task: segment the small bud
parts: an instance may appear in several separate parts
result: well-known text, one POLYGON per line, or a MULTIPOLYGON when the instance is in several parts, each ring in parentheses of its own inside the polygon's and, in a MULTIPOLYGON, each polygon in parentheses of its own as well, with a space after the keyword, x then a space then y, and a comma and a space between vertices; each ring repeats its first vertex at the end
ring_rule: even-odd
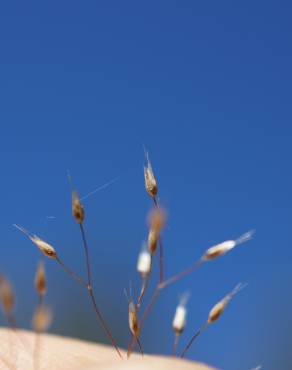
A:
POLYGON ((83 206, 77 193, 78 192, 73 191, 72 194, 72 214, 78 224, 82 224, 84 221, 84 210, 83 206))
POLYGON ((203 260, 208 261, 216 258, 226 253, 232 249, 236 246, 245 242, 251 239, 254 233, 254 231, 250 231, 237 238, 239 239, 233 240, 228 240, 214 246, 208 249, 205 253, 202 258, 203 260))
POLYGON ((129 307, 129 327, 132 334, 136 337, 138 337, 139 333, 139 329, 138 316, 137 310, 133 302, 131 301, 130 300, 129 307))
POLYGON ((150 228, 148 236, 148 249, 152 256, 156 251, 157 247, 157 243, 159 239, 161 231, 164 227, 166 218, 165 213, 161 208, 155 207, 151 212, 149 218, 149 228, 150 228))
POLYGON ((138 257, 137 266, 137 271, 141 274, 142 278, 144 278, 148 276, 150 274, 152 262, 152 258, 151 255, 147 249, 147 245, 145 248, 145 244, 144 244, 140 253, 138 257))
POLYGON ((189 298, 189 294, 185 293, 181 298, 177 307, 176 310, 172 324, 173 329, 176 335, 180 335, 184 330, 186 325, 186 320, 187 312, 186 305, 189 298))
POLYGON ((47 331, 50 326, 51 326, 53 318, 52 311, 47 307, 43 305, 39 305, 41 306, 38 306, 34 314, 32 321, 32 326, 35 331, 39 333, 41 333, 47 331))
POLYGON ((38 265, 35 277, 35 287, 37 292, 40 296, 44 296, 46 293, 47 287, 45 271, 44 264, 41 260, 38 265))
POLYGON ((9 281, 2 275, 0 277, 0 299, 3 310, 6 314, 11 314, 13 310, 15 301, 13 290, 11 285, 9 281))
POLYGON ((154 176, 153 170, 150 162, 148 153, 147 152, 145 153, 146 159, 146 166, 144 166, 144 172, 145 186, 146 190, 150 197, 155 198, 158 192, 158 188, 156 180, 154 176))
POLYGON ((208 324, 212 323, 218 320, 219 318, 222 314, 228 304, 234 296, 236 294, 246 286, 246 284, 241 284, 240 282, 233 290, 233 291, 228 294, 212 308, 209 314, 208 320, 208 324))
POLYGON ((40 250, 44 255, 50 258, 55 259, 57 258, 57 254, 54 248, 49 244, 41 239, 36 235, 33 235, 27 231, 27 230, 22 227, 15 224, 14 225, 14 226, 26 235, 40 250))

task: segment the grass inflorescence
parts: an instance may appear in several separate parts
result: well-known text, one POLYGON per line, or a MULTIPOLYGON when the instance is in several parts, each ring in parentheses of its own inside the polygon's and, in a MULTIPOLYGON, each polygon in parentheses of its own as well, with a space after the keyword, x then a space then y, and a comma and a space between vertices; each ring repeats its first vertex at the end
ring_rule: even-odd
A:
MULTIPOLYGON (((167 215, 158 197, 158 185, 148 153, 145 149, 144 179, 146 192, 152 201, 152 208, 148 216, 148 234, 138 255, 136 270, 140 276, 141 287, 137 299, 133 299, 131 292, 128 297, 128 322, 130 335, 127 352, 128 359, 135 348, 137 343, 142 356, 143 352, 141 340, 141 335, 147 319, 160 295, 165 288, 171 286, 185 277, 193 273, 204 264, 211 262, 228 253, 237 246, 246 242, 252 238, 254 231, 247 232, 237 238, 224 241, 210 247, 197 259, 183 270, 166 277, 164 269, 164 254, 163 231, 167 222, 167 215), (156 258, 158 263, 158 275, 156 284, 148 302, 145 302, 149 288, 149 283, 153 278, 153 263, 156 258)), ((109 326, 99 308, 94 290, 91 267, 90 255, 85 226, 86 214, 84 206, 76 190, 72 185, 71 176, 69 176, 71 187, 71 206, 72 216, 79 229, 81 244, 84 254, 84 262, 86 274, 86 279, 82 278, 66 264, 60 256, 57 248, 21 226, 14 224, 39 250, 47 259, 54 261, 63 269, 66 274, 72 278, 86 290, 96 318, 101 325, 106 336, 119 358, 123 358, 121 352, 109 326)), ((32 320, 32 326, 36 335, 33 357, 34 366, 35 370, 39 369, 39 355, 41 348, 41 334, 48 330, 53 318, 52 311, 45 305, 45 297, 47 293, 47 281, 44 263, 42 260, 37 267, 34 283, 38 298, 38 302, 32 320)), ((180 357, 184 357, 196 339, 205 331, 208 326, 218 320, 235 294, 246 285, 239 284, 212 308, 206 321, 193 335, 182 350, 180 357)), ((17 326, 14 312, 15 296, 11 284, 4 275, 0 275, 0 301, 3 312, 12 330, 17 331, 17 326)), ((179 341, 186 327, 187 305, 190 294, 186 293, 181 296, 173 317, 172 326, 174 334, 173 355, 177 355, 179 341)), ((84 199, 97 191, 96 190, 86 195, 84 199)))

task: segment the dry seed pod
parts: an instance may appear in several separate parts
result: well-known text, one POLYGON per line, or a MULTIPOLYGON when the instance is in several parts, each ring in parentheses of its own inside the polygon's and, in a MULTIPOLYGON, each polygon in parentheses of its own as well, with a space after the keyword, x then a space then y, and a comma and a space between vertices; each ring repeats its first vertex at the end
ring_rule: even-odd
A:
POLYGON ((73 191, 72 194, 72 214, 74 218, 78 224, 82 224, 84 221, 84 209, 79 197, 76 191, 73 191))
POLYGON ((152 258, 151 255, 147 249, 147 245, 143 244, 143 246, 140 253, 139 254, 137 264, 137 270, 141 275, 142 278, 144 278, 148 276, 150 274, 152 262, 152 258))
POLYGON ((176 309, 176 310, 172 324, 173 329, 176 335, 180 335, 184 330, 186 325, 186 320, 187 312, 186 305, 188 301, 189 297, 189 293, 185 293, 180 299, 179 303, 176 309))
POLYGON ((49 244, 41 239, 36 235, 34 235, 29 232, 21 226, 14 224, 14 226, 26 235, 40 250, 44 255, 50 258, 55 259, 57 258, 57 255, 55 249, 49 244))
POLYGON ((166 218, 165 213, 161 208, 156 207, 150 212, 149 219, 149 228, 150 228, 148 236, 148 248, 149 252, 153 255, 155 252, 157 248, 157 243, 159 239, 162 228, 164 227, 166 218))
POLYGON ((0 299, 3 309, 4 312, 8 315, 12 313, 14 306, 15 300, 13 290, 11 285, 9 281, 2 275, 0 277, 0 299))
POLYGON ((50 326, 51 326, 53 318, 52 312, 47 306, 41 305, 39 306, 38 306, 34 314, 32 321, 32 326, 35 332, 41 333, 47 331, 50 326))
POLYGON ((139 329, 138 316, 137 310, 133 302, 134 301, 130 301, 129 306, 129 327, 132 334, 136 337, 138 337, 139 333, 139 329))
POLYGON ((239 283, 235 288, 220 301, 212 308, 209 314, 209 315, 207 323, 209 324, 214 322, 217 321, 222 314, 228 304, 234 296, 236 294, 246 286, 248 284, 245 284, 239 283))
POLYGON ((148 152, 145 153, 146 161, 146 166, 144 166, 144 172, 145 186, 146 190, 150 197, 155 198, 158 192, 158 188, 156 180, 154 176, 153 170, 150 162, 148 152))
POLYGON ((228 240, 214 246, 208 249, 205 253, 202 258, 203 260, 208 261, 216 258, 226 253, 232 249, 236 246, 245 242, 251 239, 254 233, 254 231, 253 230, 244 234, 237 239, 233 240, 228 240))
POLYGON ((40 296, 44 296, 46 294, 47 288, 46 277, 45 273, 45 269, 43 261, 40 261, 38 265, 35 277, 35 287, 37 292, 40 296))

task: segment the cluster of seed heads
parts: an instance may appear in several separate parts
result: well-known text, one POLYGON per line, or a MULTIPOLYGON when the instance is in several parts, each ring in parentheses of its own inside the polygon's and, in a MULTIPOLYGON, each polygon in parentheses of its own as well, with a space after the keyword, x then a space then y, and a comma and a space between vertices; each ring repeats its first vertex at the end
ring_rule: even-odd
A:
MULTIPOLYGON (((147 241, 143 245, 137 260, 137 270, 143 280, 139 297, 135 304, 131 294, 128 300, 128 323, 131 336, 128 348, 128 357, 137 342, 142 355, 143 351, 140 340, 141 331, 147 317, 163 289, 193 272, 204 263, 215 259, 229 252, 237 246, 251 239, 255 231, 250 231, 242 235, 238 239, 227 240, 207 249, 203 255, 189 267, 167 279, 164 278, 162 231, 166 222, 166 213, 160 205, 157 198, 158 186, 148 154, 145 151, 146 163, 144 170, 145 190, 153 201, 154 205, 148 217, 148 223, 149 227, 147 241), (159 248, 159 281, 149 302, 140 318, 140 310, 151 275, 153 260, 159 248)), ((85 213, 84 208, 76 191, 72 189, 72 216, 80 228, 82 242, 85 254, 87 276, 87 280, 84 280, 66 266, 59 257, 54 247, 36 235, 31 233, 21 226, 14 224, 14 226, 27 236, 43 255, 58 262, 64 270, 87 290, 95 313, 105 332, 119 356, 122 357, 118 347, 97 305, 92 285, 90 266, 89 252, 84 227, 85 213)), ((40 262, 37 267, 34 284, 39 298, 39 302, 35 310, 32 321, 32 325, 36 333, 42 333, 48 330, 53 318, 52 311, 45 305, 44 300, 47 290, 47 284, 44 263, 40 262)), ((207 321, 193 336, 184 348, 181 357, 185 355, 195 339, 205 330, 208 325, 213 323, 219 319, 230 301, 245 285, 239 284, 210 310, 207 321)), ((180 299, 173 318, 172 326, 175 336, 174 351, 176 355, 178 341, 185 329, 187 321, 187 303, 189 299, 189 293, 185 293, 180 299)), ((10 283, 4 276, 0 276, 0 301, 4 312, 12 327, 16 325, 13 313, 15 300, 13 290, 10 283)))
MULTIPOLYGON (((248 241, 252 238, 254 231, 249 231, 238 238, 231 240, 227 240, 209 248, 205 252, 192 266, 165 280, 161 272, 159 282, 145 311, 140 322, 138 308, 140 308, 151 272, 152 268, 153 257, 156 253, 160 241, 160 273, 163 269, 163 254, 161 238, 161 233, 165 225, 166 219, 166 214, 157 202, 158 186, 148 154, 145 150, 146 164, 144 167, 145 190, 154 202, 154 206, 148 218, 149 229, 148 236, 147 245, 144 244, 138 256, 137 265, 137 272, 141 275, 143 283, 138 301, 136 305, 131 302, 129 308, 129 325, 131 333, 137 338, 140 334, 144 323, 158 297, 161 290, 193 272, 201 265, 205 262, 214 260, 230 251, 238 245, 248 241), (134 326, 137 330, 132 330, 134 326)), ((239 283, 234 290, 228 294, 211 309, 207 321, 191 340, 182 353, 182 358, 196 337, 204 330, 206 326, 217 321, 234 295, 244 286, 239 283)), ((187 309, 186 305, 189 298, 189 294, 184 294, 181 298, 175 312, 172 324, 172 327, 175 334, 174 353, 176 353, 178 339, 184 331, 186 325, 187 309)), ((132 349, 131 338, 128 349, 128 356, 132 349)))

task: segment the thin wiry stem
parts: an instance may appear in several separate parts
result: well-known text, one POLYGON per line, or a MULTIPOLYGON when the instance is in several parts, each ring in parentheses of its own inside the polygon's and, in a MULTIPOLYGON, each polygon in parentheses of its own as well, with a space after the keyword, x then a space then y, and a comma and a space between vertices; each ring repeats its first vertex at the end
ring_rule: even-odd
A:
POLYGON ((151 311, 153 306, 157 300, 159 296, 161 288, 160 290, 159 285, 155 290, 151 298, 149 303, 145 309, 143 314, 142 317, 140 325, 140 329, 141 331, 143 327, 146 319, 151 311))
POLYGON ((192 265, 188 268, 177 274, 164 281, 163 283, 158 284, 154 292, 150 301, 143 314, 141 322, 141 329, 146 319, 151 311, 153 306, 158 298, 159 295, 161 291, 162 290, 166 287, 176 282, 195 271, 201 264, 202 262, 203 261, 199 260, 197 262, 192 265))
MULTIPOLYGON (((164 252, 163 243, 161 238, 159 235, 159 281, 161 284, 164 280, 164 252)), ((159 204, 157 199, 155 196, 153 199, 154 204, 156 208, 159 208, 159 204)))
POLYGON ((142 285, 139 297, 137 301, 136 308, 139 309, 141 305, 147 289, 150 278, 149 280, 149 276, 150 277, 148 274, 147 276, 143 278, 142 285))
POLYGON ((89 251, 84 228, 83 224, 81 222, 80 227, 80 229, 82 237, 83 244, 86 260, 86 266, 88 281, 87 287, 89 294, 91 300, 97 317, 101 324, 108 338, 112 344, 116 351, 118 355, 121 359, 123 358, 114 338, 105 321, 97 305, 95 297, 93 292, 92 281, 91 271, 90 266, 90 262, 89 251))
POLYGON ((180 335, 178 334, 176 334, 174 338, 173 349, 173 355, 176 356, 178 343, 179 341, 180 335))
MULTIPOLYGON (((184 277, 190 274, 200 267, 203 261, 203 260, 200 259, 188 268, 173 276, 165 280, 157 285, 151 298, 143 313, 142 318, 140 324, 140 331, 141 331, 144 325, 147 318, 151 311, 159 296, 161 291, 166 287, 178 281, 184 277)), ((133 344, 130 350, 134 350, 135 346, 133 349, 133 344)))
POLYGON ((129 360, 129 356, 130 358, 133 343, 134 337, 133 333, 131 333, 129 342, 127 352, 127 357, 129 360))
POLYGON ((208 326, 208 322, 206 322, 192 337, 182 352, 180 356, 182 358, 184 357, 186 353, 189 349, 193 343, 197 338, 207 327, 208 326))
POLYGON ((178 281, 184 277, 192 273, 198 268, 199 268, 203 261, 204 260, 200 259, 197 261, 188 268, 173 276, 169 278, 160 284, 160 289, 164 288, 178 281))
POLYGON ((80 230, 81 232, 84 249, 86 261, 86 266, 88 283, 89 289, 92 285, 91 271, 90 266, 89 251, 85 234, 85 232, 82 222, 80 225, 80 230))
POLYGON ((138 336, 135 337, 138 344, 141 355, 144 356, 144 354, 141 343, 138 336))
POLYGON ((63 270, 80 284, 87 289, 88 289, 88 284, 80 277, 73 271, 67 267, 59 257, 56 257, 56 260, 63 269, 63 270))

